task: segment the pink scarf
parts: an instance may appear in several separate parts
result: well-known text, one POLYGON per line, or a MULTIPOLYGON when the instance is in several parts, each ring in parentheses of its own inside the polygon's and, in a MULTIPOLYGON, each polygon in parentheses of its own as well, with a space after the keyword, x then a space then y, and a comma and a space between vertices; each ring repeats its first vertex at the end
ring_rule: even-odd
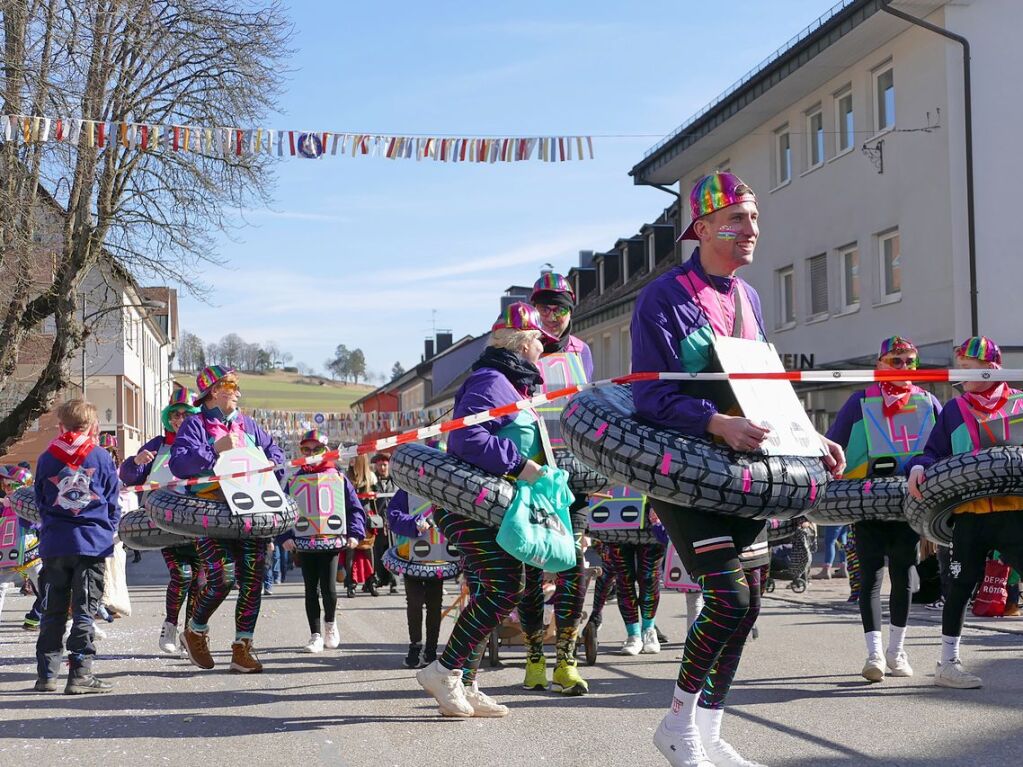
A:
POLYGON ((973 413, 986 416, 998 411, 1006 404, 1009 394, 1007 383, 1002 382, 994 384, 982 392, 967 392, 961 395, 973 413))
POLYGON ((214 442, 227 435, 244 435, 245 431, 240 416, 226 424, 218 419, 209 417, 203 412, 202 417, 205 429, 214 442))

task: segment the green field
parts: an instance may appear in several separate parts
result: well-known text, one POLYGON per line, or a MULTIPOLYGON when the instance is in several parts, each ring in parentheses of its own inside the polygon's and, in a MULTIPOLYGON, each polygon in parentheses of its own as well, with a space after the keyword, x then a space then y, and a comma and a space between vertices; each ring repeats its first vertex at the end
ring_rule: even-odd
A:
MULTIPOLYGON (((275 372, 266 375, 240 373, 242 395, 240 404, 243 409, 253 409, 257 408, 309 412, 348 412, 350 403, 375 388, 367 385, 344 385, 326 380, 320 385, 322 379, 304 377, 294 374, 275 372)), ((194 392, 195 388, 195 377, 188 374, 178 373, 174 378, 194 392)))

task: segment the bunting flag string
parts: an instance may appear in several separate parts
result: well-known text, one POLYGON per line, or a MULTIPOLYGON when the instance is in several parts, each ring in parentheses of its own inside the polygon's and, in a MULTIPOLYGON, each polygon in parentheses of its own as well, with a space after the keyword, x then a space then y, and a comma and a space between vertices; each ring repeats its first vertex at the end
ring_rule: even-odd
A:
POLYGON ((145 152, 184 152, 241 156, 261 155, 315 159, 327 156, 370 157, 442 162, 504 163, 528 161, 561 162, 594 159, 593 136, 437 137, 330 131, 280 130, 262 127, 248 128, 96 121, 77 118, 55 118, 14 114, 0 116, 0 134, 5 142, 42 143, 103 149, 120 147, 145 152))

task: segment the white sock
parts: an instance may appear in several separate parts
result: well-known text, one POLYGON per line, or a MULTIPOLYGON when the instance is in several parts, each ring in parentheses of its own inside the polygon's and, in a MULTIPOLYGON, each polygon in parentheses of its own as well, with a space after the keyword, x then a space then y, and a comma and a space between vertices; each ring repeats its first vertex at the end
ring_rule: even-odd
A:
POLYGON ((960 636, 949 636, 942 634, 941 639, 942 646, 941 663, 949 663, 959 658, 960 636))
POLYGON ((906 634, 907 626, 899 627, 890 624, 889 631, 889 644, 888 651, 890 655, 895 655, 904 650, 904 641, 906 634))
POLYGON ((702 741, 705 747, 718 743, 721 739, 720 733, 723 714, 723 709, 713 709, 697 707, 696 714, 696 722, 700 735, 702 741))
POLYGON ((868 656, 876 656, 880 657, 882 654, 882 635, 881 631, 869 631, 864 634, 868 652, 868 656))
POLYGON ((703 607, 703 597, 702 592, 698 591, 686 592, 686 598, 687 612, 686 616, 687 620, 687 633, 691 628, 703 607))
POLYGON ((671 707, 664 719, 665 728, 671 732, 687 736, 698 736, 699 732, 696 725, 697 700, 700 693, 689 693, 685 692, 675 684, 671 707))

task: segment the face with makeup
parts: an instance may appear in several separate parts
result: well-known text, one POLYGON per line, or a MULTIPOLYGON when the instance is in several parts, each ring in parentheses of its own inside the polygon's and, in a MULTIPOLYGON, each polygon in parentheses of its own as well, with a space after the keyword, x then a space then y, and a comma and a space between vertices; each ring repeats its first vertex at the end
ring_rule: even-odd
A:
POLYGON ((701 261, 707 273, 721 276, 731 276, 741 267, 752 263, 754 250, 759 236, 758 209, 755 202, 747 201, 723 208, 696 221, 693 229, 699 239, 701 261))
MULTIPOLYGON (((971 370, 992 369, 998 368, 996 363, 988 362, 957 354, 956 357, 956 368, 971 370)), ((993 386, 990 381, 969 381, 962 384, 963 390, 967 392, 981 392, 993 386)))
MULTIPOLYGON (((878 360, 876 367, 878 371, 895 370, 915 370, 918 364, 918 357, 915 351, 908 350, 902 353, 888 355, 878 360)), ((893 384, 904 388, 910 386, 910 381, 894 381, 893 384)))

